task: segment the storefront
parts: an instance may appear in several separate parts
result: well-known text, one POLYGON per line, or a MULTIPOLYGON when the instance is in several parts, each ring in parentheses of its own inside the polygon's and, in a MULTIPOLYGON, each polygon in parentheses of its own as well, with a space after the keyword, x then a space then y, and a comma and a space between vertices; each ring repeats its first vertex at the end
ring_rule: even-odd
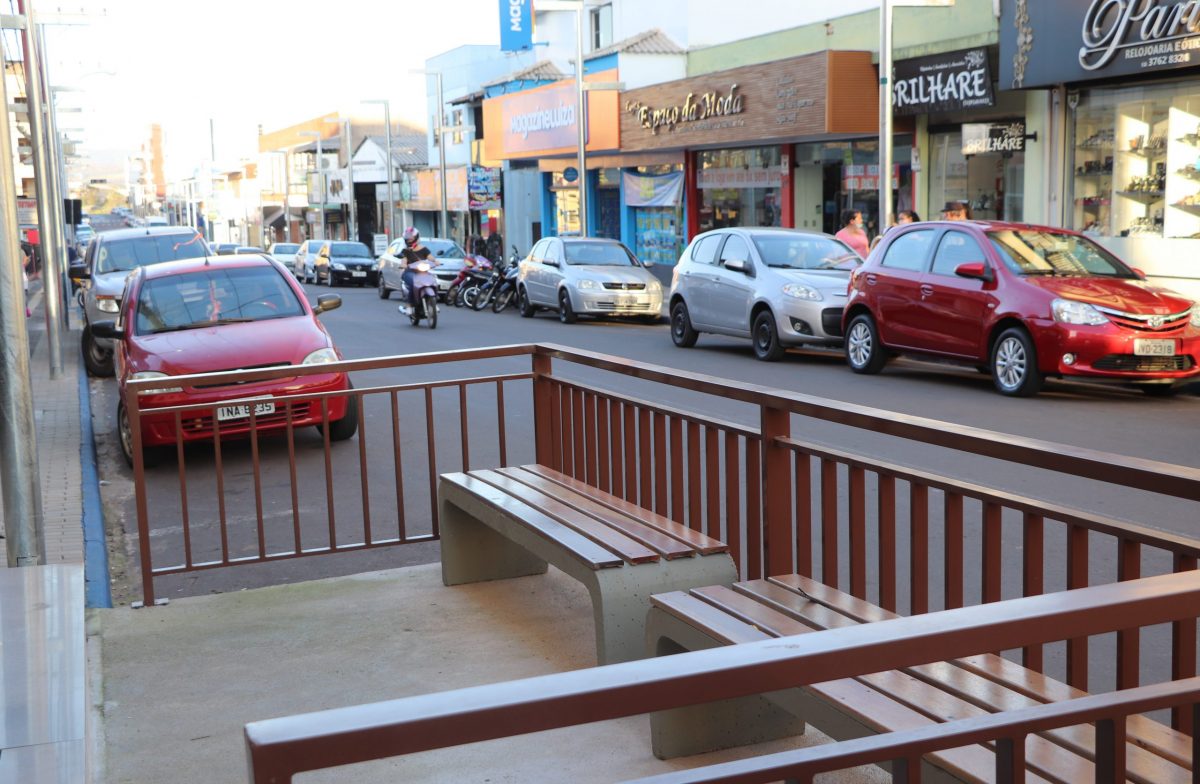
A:
MULTIPOLYGON (((678 202, 658 206, 659 213, 643 213, 642 194, 654 187, 649 178, 673 173, 636 172, 637 182, 625 181, 624 205, 634 212, 628 243, 653 249, 660 258, 674 262, 686 241, 699 232, 727 226, 783 226, 836 231, 837 213, 852 205, 867 210, 863 190, 851 190, 858 180, 879 176, 875 142, 855 156, 856 145, 872 140, 877 131, 877 76, 869 52, 824 51, 803 56, 727 70, 628 91, 621 95, 621 153, 671 152, 683 155, 682 171, 677 171, 678 202), (826 144, 846 144, 833 156, 826 162, 826 144), (667 247, 667 231, 675 233, 674 247, 667 247)), ((908 167, 905 147, 895 159, 908 167)))
POLYGON ((1200 14, 1191 0, 1152 0, 1135 20, 1123 12, 1123 6, 1098 0, 1059 0, 1035 5, 1024 0, 1006 5, 1001 23, 1001 81, 1016 88, 1057 87, 1065 91, 1064 154, 1054 163, 1061 171, 1065 194, 1064 223, 1096 237, 1131 264, 1142 269, 1159 283, 1200 299, 1200 79, 1200 14))

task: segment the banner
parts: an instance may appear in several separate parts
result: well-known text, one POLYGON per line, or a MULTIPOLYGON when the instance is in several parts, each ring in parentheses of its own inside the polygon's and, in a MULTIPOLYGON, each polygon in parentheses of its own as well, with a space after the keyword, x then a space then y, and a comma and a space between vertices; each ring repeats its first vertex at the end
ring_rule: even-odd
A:
POLYGON ((501 208, 501 169, 494 167, 471 166, 468 171, 468 188, 469 208, 473 210, 493 210, 501 208))
POLYGON ((684 181, 684 176, 682 172, 653 176, 649 176, 626 172, 622 174, 624 182, 624 196, 626 205, 633 207, 674 207, 680 203, 684 181))
POLYGON ((703 189, 715 188, 726 189, 749 188, 779 188, 782 183, 782 172, 779 166, 772 166, 768 168, 755 167, 747 168, 740 167, 726 168, 703 168, 698 173, 698 188, 703 189))
POLYGON ((499 0, 500 42, 500 50, 506 52, 513 52, 532 49, 533 19, 531 0, 499 0))

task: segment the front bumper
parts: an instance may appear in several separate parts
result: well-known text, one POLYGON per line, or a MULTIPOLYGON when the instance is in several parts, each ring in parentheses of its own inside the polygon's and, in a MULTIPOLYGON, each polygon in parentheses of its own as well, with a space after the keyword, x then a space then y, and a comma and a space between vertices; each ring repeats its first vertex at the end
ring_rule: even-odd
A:
MULTIPOLYGON (((335 373, 207 389, 185 388, 183 392, 143 395, 140 400, 142 437, 144 446, 163 446, 176 444, 176 413, 156 413, 155 409, 198 404, 213 404, 213 409, 198 409, 179 412, 179 434, 184 442, 209 441, 213 439, 216 408, 231 401, 248 398, 265 398, 315 394, 343 391, 349 387, 345 373, 335 373)), ((292 427, 301 427, 319 424, 324 421, 322 398, 290 401, 292 427)), ((275 413, 257 415, 256 424, 259 433, 285 430, 288 424, 289 413, 286 403, 275 403, 275 413)), ((251 430, 248 418, 218 422, 222 439, 247 436, 251 430)), ((347 396, 325 397, 329 422, 338 421, 347 414, 347 396)), ((170 379, 163 379, 164 384, 170 383, 170 379)))
POLYGON ((349 283, 376 286, 378 281, 378 270, 347 270, 343 271, 337 270, 329 270, 330 280, 337 282, 339 284, 345 284, 349 283), (360 275, 356 275, 357 272, 364 273, 360 275))
POLYGON ((1044 321, 1035 327, 1036 340, 1040 367, 1043 372, 1055 375, 1117 380, 1130 382, 1151 381, 1179 381, 1200 377, 1200 329, 1189 326, 1166 332, 1138 331, 1112 325, 1092 326, 1067 325, 1044 321), (1169 356, 1137 355, 1134 342, 1139 339, 1174 340, 1174 353, 1169 356), (1073 362, 1064 361, 1067 354, 1072 355, 1073 362))
POLYGON ((600 290, 576 291, 572 298, 572 305, 578 314, 630 316, 660 315, 663 301, 662 291, 654 292, 646 291, 638 292, 600 290))
POLYGON ((787 345, 819 343, 833 345, 841 344, 843 340, 842 323, 844 304, 835 304, 828 301, 809 301, 792 300, 781 303, 772 303, 772 311, 776 315, 777 329, 781 342, 787 345))

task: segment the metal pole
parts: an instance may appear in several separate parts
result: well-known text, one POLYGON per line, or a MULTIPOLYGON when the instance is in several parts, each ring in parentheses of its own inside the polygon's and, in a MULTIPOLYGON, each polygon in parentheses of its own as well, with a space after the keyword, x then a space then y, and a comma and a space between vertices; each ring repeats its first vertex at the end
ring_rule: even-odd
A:
POLYGON ((357 226, 356 201, 354 189, 353 162, 353 156, 354 152, 351 133, 351 122, 347 119, 344 124, 348 154, 347 155, 349 190, 349 208, 348 212, 350 221, 346 240, 353 241, 358 238, 357 226))
POLYGON ((290 157, 289 152, 286 148, 283 150, 284 168, 284 181, 285 185, 283 203, 284 235, 284 242, 289 242, 292 240, 290 222, 290 157))
POLYGON ((583 76, 583 54, 585 29, 585 15, 586 7, 584 1, 580 0, 576 15, 576 59, 575 76, 577 100, 578 152, 577 158, 579 183, 578 190, 580 236, 589 237, 586 156, 587 128, 587 110, 583 76))
POLYGON ((24 65, 30 132, 38 200, 38 215, 43 264, 42 274, 47 331, 47 342, 51 379, 57 379, 61 375, 63 367, 60 337, 61 309, 61 293, 58 261, 62 258, 62 250, 58 243, 58 234, 53 228, 56 218, 54 207, 56 197, 47 149, 43 96, 39 76, 41 72, 38 61, 37 38, 32 22, 31 0, 19 0, 18 10, 27 19, 23 35, 24 65))
POLYGON ((893 107, 891 77, 893 68, 892 63, 892 33, 893 11, 890 0, 881 0, 880 19, 879 91, 880 105, 879 130, 879 193, 878 197, 879 219, 877 229, 881 233, 888 227, 892 213, 892 182, 891 178, 893 155, 893 107))
POLYGON ((395 225, 395 213, 393 189, 393 171, 392 142, 390 116, 390 102, 386 98, 383 102, 385 117, 385 139, 386 149, 385 158, 387 189, 387 200, 389 241, 395 238, 396 234, 395 225))
POLYGON ((444 121, 445 117, 442 84, 442 72, 435 72, 438 114, 436 132, 438 136, 439 162, 439 167, 441 182, 440 192, 441 220, 441 237, 450 238, 449 230, 447 206, 448 198, 448 187, 446 166, 445 149, 444 121))
MULTIPOLYGON (((68 239, 66 232, 65 199, 67 195, 60 139, 57 128, 55 108, 56 99, 50 84, 47 61, 44 57, 40 59, 41 70, 40 75, 46 113, 45 131, 47 136, 47 151, 52 178, 50 183, 54 193, 52 205, 54 216, 53 229, 55 233, 55 245, 59 250, 56 266, 59 296, 63 304, 60 315, 63 328, 68 327, 65 292, 71 290, 67 274, 68 239)), ((44 25, 37 25, 38 46, 41 53, 46 51, 44 25)))
MULTIPOLYGON (((0 455, 0 489, 2 496, 8 567, 44 564, 44 535, 31 377, 29 340, 24 312, 24 296, 15 200, 16 190, 8 111, 0 112, 0 455)), ((0 105, 9 106, 4 81, 0 80, 0 105)))
POLYGON ((317 133, 316 140, 316 167, 319 178, 320 196, 320 223, 321 233, 320 240, 328 239, 327 234, 325 208, 325 200, 326 184, 323 166, 323 155, 320 132, 317 133))

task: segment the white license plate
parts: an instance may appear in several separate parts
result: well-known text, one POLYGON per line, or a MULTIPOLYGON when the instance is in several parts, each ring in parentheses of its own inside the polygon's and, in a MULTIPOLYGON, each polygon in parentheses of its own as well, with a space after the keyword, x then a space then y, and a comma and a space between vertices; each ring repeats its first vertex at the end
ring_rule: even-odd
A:
MULTIPOLYGON (((217 419, 222 422, 232 420, 247 419, 250 415, 250 406, 248 404, 219 407, 217 410, 217 419)), ((261 416, 271 414, 276 410, 273 402, 263 402, 254 404, 255 416, 261 416)))
POLYGON ((1173 356, 1176 352, 1176 345, 1174 340, 1168 339, 1134 339, 1134 354, 1140 356, 1173 356))
POLYGON ((362 277, 366 277, 367 273, 364 271, 352 271, 350 276, 357 278, 362 277))

